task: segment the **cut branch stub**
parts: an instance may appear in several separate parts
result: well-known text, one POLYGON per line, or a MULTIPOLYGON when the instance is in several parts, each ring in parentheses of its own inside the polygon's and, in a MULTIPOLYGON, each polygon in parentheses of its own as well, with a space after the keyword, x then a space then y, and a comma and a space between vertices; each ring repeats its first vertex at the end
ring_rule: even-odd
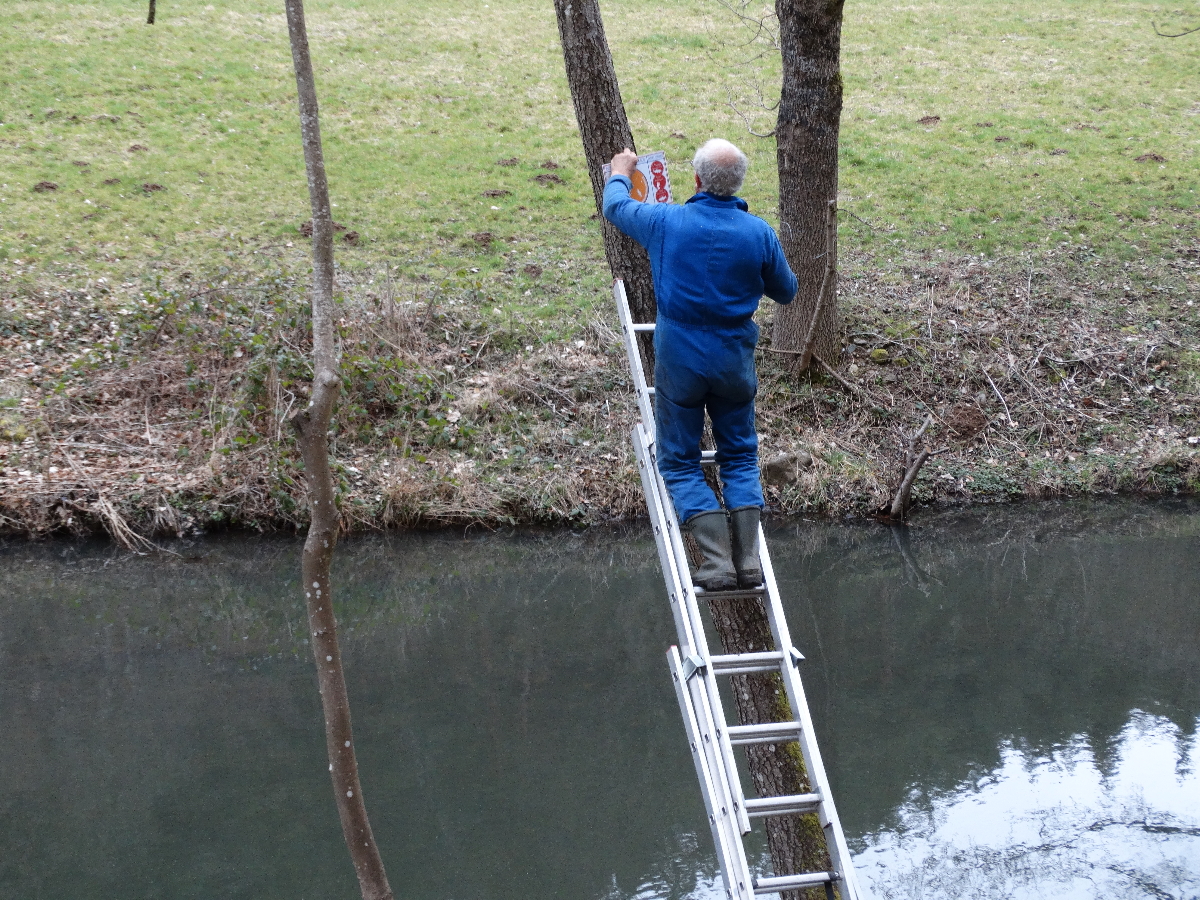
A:
POLYGON ((921 469, 931 454, 928 449, 923 449, 918 453, 916 449, 916 443, 933 424, 932 416, 927 415, 919 429, 911 434, 901 433, 907 444, 904 459, 905 470, 887 514, 893 521, 900 522, 904 519, 911 501, 912 487, 921 469))

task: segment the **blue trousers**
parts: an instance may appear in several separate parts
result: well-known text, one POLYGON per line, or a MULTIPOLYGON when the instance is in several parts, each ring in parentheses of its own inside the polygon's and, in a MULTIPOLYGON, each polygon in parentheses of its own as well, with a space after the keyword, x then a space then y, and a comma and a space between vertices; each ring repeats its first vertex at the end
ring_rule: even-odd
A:
POLYGON ((757 387, 753 352, 758 330, 752 321, 746 327, 717 331, 698 331, 660 320, 656 329, 655 404, 656 449, 659 468, 681 523, 699 513, 721 509, 716 496, 706 482, 700 466, 700 446, 706 409, 711 419, 723 496, 728 509, 764 505, 758 466, 758 444, 753 408, 757 387))

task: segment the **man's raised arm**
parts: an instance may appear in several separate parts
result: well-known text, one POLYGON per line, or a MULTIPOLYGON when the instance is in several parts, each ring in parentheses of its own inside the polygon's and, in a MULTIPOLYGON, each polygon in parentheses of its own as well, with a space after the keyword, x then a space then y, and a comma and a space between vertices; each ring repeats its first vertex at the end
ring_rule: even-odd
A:
POLYGON ((794 298, 798 290, 798 281, 787 262, 783 249, 773 230, 770 235, 767 257, 764 261, 762 273, 764 284, 764 293, 773 300, 782 304, 790 303, 794 298))

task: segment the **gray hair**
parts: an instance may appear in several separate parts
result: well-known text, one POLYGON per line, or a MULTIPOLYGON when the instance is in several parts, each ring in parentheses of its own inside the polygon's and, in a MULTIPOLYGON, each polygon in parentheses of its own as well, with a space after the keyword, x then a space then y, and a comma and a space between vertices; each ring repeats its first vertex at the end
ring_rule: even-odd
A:
POLYGON ((733 196, 742 186, 748 167, 748 160, 745 154, 733 144, 723 139, 715 138, 708 141, 698 149, 693 159, 693 167, 700 180, 701 190, 722 197, 733 196))

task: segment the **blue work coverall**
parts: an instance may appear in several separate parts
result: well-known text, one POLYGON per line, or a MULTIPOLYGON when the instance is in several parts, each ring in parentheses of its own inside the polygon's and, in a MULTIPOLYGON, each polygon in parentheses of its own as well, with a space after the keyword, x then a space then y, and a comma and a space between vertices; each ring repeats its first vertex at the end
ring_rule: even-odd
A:
POLYGON ((754 414, 757 385, 754 352, 760 330, 752 318, 763 295, 785 304, 794 299, 798 286, 775 232, 764 220, 750 214, 744 200, 698 192, 683 205, 642 203, 630 197, 631 181, 620 174, 609 179, 603 196, 603 214, 609 221, 648 250, 657 304, 654 375, 657 460, 681 523, 699 513, 721 509, 700 468, 700 445, 706 408, 712 423, 724 499, 728 509, 763 505, 754 414))

